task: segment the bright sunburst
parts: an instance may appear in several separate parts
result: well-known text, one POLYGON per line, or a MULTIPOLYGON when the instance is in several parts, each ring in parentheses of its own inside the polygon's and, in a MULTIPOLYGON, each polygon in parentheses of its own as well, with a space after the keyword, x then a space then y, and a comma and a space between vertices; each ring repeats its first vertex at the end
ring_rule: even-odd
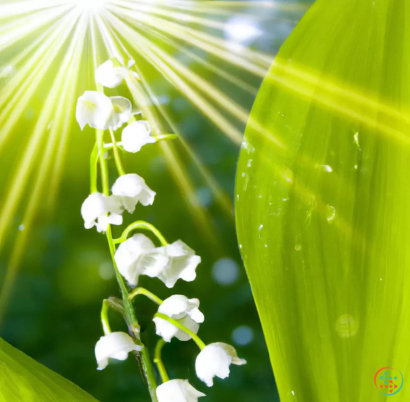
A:
MULTIPOLYGON (((0 210, 0 249, 6 245, 13 247, 10 259, 0 295, 0 314, 7 302, 34 217, 41 203, 46 199, 48 208, 52 208, 64 166, 66 147, 72 133, 75 102, 78 96, 87 88, 96 67, 109 58, 116 58, 125 63, 132 59, 137 62, 133 67, 142 80, 127 81, 128 89, 135 104, 139 106, 157 134, 174 133, 179 134, 185 154, 192 160, 223 210, 232 217, 232 205, 228 196, 184 140, 184 133, 180 133, 167 107, 150 84, 152 76, 159 77, 171 85, 218 128, 220 132, 236 144, 241 144, 243 127, 247 120, 249 111, 190 67, 190 62, 199 65, 201 71, 220 77, 231 85, 253 96, 258 89, 243 76, 264 77, 274 56, 247 47, 262 32, 257 20, 250 20, 246 12, 250 8, 263 19, 264 12, 278 12, 278 19, 297 20, 307 7, 298 3, 217 1, 90 0, 30 0, 26 1, 7 1, 0 6, 0 153, 3 163, 13 167, 1 172, 1 180, 10 184, 4 188, 0 210), (22 217, 20 226, 24 228, 15 239, 8 239, 7 234, 18 212, 22 217), (21 118, 34 103, 41 112, 22 128, 21 118), (11 155, 9 147, 18 145, 19 153, 11 155), (205 59, 200 53, 210 56, 205 59)), ((173 145, 163 141, 160 148, 193 216, 211 241, 213 232, 207 212, 198 201, 191 179, 186 173, 184 161, 173 145)))

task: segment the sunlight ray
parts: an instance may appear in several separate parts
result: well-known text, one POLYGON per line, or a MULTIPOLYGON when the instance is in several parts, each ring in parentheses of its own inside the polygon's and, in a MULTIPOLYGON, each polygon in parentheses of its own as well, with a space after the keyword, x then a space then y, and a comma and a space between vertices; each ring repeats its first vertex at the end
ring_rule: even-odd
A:
POLYGON ((3 239, 22 197, 31 173, 31 166, 36 162, 43 145, 43 140, 53 112, 56 106, 56 102, 60 97, 61 88, 66 81, 70 60, 74 51, 74 45, 78 41, 82 31, 79 27, 84 27, 84 24, 78 24, 74 33, 70 41, 70 46, 69 50, 66 54, 58 74, 47 97, 43 110, 35 127, 25 150, 24 155, 11 181, 13 185, 6 194, 5 201, 0 212, 0 250, 4 243, 3 239))

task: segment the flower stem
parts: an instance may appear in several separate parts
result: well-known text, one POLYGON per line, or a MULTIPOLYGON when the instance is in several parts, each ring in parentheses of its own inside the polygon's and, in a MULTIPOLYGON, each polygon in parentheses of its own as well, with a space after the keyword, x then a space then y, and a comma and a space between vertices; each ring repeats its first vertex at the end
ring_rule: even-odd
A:
POLYGON ((156 313, 154 316, 162 319, 172 324, 192 337, 192 338, 196 343, 201 350, 203 350, 206 346, 206 345, 194 332, 187 328, 178 321, 174 319, 173 319, 166 315, 161 313, 156 313))
POLYGON ((162 379, 163 383, 169 381, 169 377, 166 370, 165 366, 162 360, 161 355, 162 349, 166 342, 161 338, 157 343, 155 350, 154 361, 156 363, 157 367, 162 379))
MULTIPOLYGON (((134 312, 131 301, 129 298, 128 290, 124 280, 119 271, 114 258, 115 252, 115 247, 112 235, 111 226, 108 224, 106 234, 111 256, 117 280, 121 290, 124 307, 131 334, 140 342, 140 327, 134 312)), ((148 350, 145 346, 137 357, 140 361, 149 390, 152 402, 157 402, 156 391, 157 386, 153 367, 148 350)), ((97 130, 97 141, 101 157, 99 159, 100 163, 102 187, 104 195, 109 196, 109 184, 108 169, 106 161, 102 154, 103 148, 103 130, 97 130)))
POLYGON ((90 194, 94 193, 98 191, 97 184, 97 170, 99 151, 98 142, 96 142, 92 151, 90 159, 90 194))
POLYGON ((134 289, 129 293, 129 299, 131 300, 138 295, 143 295, 150 299, 157 304, 160 305, 164 302, 154 294, 146 289, 141 287, 139 287, 134 289))
POLYGON ((119 153, 118 148, 113 130, 111 129, 109 129, 112 141, 113 147, 113 151, 115 163, 119 174, 121 176, 126 174, 122 164, 121 158, 119 153))
POLYGON ((168 243, 162 234, 151 224, 147 222, 143 221, 137 221, 131 224, 125 229, 120 238, 116 239, 113 240, 115 245, 116 244, 121 243, 127 240, 127 239, 129 235, 133 230, 140 229, 148 230, 152 232, 157 238, 160 242, 162 246, 166 246, 168 243))

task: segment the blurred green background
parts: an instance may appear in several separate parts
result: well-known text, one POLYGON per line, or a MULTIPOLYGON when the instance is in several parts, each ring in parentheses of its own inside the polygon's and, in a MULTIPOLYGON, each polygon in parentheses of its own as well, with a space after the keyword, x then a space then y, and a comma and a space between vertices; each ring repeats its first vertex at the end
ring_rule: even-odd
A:
MULTIPOLYGON (((63 172, 57 196, 54 200, 45 192, 37 209, 8 302, 0 323, 0 336, 38 361, 77 384, 101 401, 149 401, 134 358, 130 358, 125 362, 113 361, 102 373, 96 370, 94 345, 102 334, 99 318, 102 299, 120 295, 113 273, 105 237, 94 230, 84 230, 79 208, 89 192, 89 158, 95 135, 88 127, 83 133, 74 123, 67 144, 63 172)), ((179 281, 174 289, 167 289, 160 281, 143 277, 140 283, 164 299, 174 293, 199 298, 206 319, 198 334, 207 342, 219 341, 234 344, 240 356, 249 362, 245 367, 233 367, 229 380, 216 380, 214 388, 208 388, 195 377, 194 363, 197 352, 195 344, 174 341, 164 348, 163 357, 171 378, 187 378, 198 389, 206 393, 209 401, 278 401, 277 392, 262 331, 248 281, 238 250, 233 215, 222 210, 192 160, 178 141, 173 142, 185 170, 195 189, 195 194, 207 215, 211 236, 198 225, 187 205, 186 195, 179 190, 158 145, 146 146, 136 155, 124 155, 126 171, 139 173, 157 194, 154 206, 138 207, 132 218, 146 220, 156 225, 170 242, 181 238, 202 257, 196 282, 190 283, 179 281)), ((196 156, 234 202, 234 179, 239 147, 226 137, 160 74, 152 71, 149 84, 196 156)), ((220 16, 220 21, 227 23, 234 17, 250 21, 259 33, 243 44, 251 48, 273 56, 307 8, 294 11, 279 8, 263 9, 251 5, 220 16)), ((35 123, 39 117, 54 73, 58 72, 58 61, 20 114, 18 123, 6 147, 1 149, 0 192, 0 205, 4 204, 8 189, 13 186, 14 166, 21 160, 23 147, 28 143, 35 123)), ((249 112, 256 94, 240 89, 200 65, 186 54, 175 52, 173 57, 219 89, 249 112)), ((22 220, 32 188, 28 186, 16 211, 11 218, 0 256, 0 281, 5 278, 14 244, 26 229, 22 220)), ((142 297, 135 302, 137 313, 142 326, 144 342, 152 349, 156 343, 155 329, 151 319, 156 307, 142 297)), ((28 36, 0 52, 0 94, 16 71, 5 72, 9 61, 29 46, 33 38, 28 36)), ((193 46, 190 51, 256 89, 262 80, 230 65, 193 46)), ((88 73, 79 80, 78 95, 93 86, 88 73)), ((124 330, 124 323, 114 313, 111 317, 113 329, 124 330)), ((90 61, 90 49, 85 49, 84 65, 90 61)), ((220 34, 235 42, 235 37, 223 30, 220 34)), ((114 162, 110 160, 111 178, 115 179, 114 162)), ((111 92, 127 96, 121 87, 111 92)), ((242 133, 245 124, 233 122, 242 133)), ((217 35, 212 29, 201 27, 202 31, 217 35)), ((37 173, 33 170, 29 179, 32 184, 37 173)), ((126 214, 126 223, 132 223, 130 214, 126 214)), ((302 2, 283 1, 283 5, 302 2)), ((117 237, 122 229, 115 228, 117 237)), ((144 61, 137 61, 144 69, 144 61)))

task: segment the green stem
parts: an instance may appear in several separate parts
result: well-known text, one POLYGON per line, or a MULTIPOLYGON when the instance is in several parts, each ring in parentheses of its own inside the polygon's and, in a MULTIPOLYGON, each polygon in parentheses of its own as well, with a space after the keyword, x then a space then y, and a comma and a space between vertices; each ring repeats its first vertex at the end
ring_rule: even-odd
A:
POLYGON ((93 148, 90 159, 90 186, 91 194, 97 192, 98 192, 97 183, 97 170, 98 162, 99 150, 98 143, 96 142, 93 148))
POLYGON ((138 295, 143 295, 145 296, 157 304, 160 305, 164 302, 154 294, 146 289, 141 287, 139 287, 134 289, 129 293, 129 299, 131 300, 138 295))
POLYGON ((162 349, 166 342, 161 338, 157 343, 155 350, 154 361, 156 363, 157 367, 162 379, 163 383, 169 381, 169 377, 166 370, 165 366, 162 360, 161 355, 162 349))
MULTIPOLYGON (((108 224, 106 234, 111 256, 113 263, 116 276, 118 282, 121 290, 123 302, 128 324, 132 335, 140 342, 140 327, 134 312, 131 301, 129 298, 128 290, 124 280, 119 271, 114 258, 115 252, 115 247, 112 236, 111 226, 108 224)), ((140 363, 141 363, 152 401, 157 402, 156 391, 157 386, 154 371, 147 347, 144 347, 137 358, 140 359, 140 363)), ((104 195, 109 196, 109 184, 108 169, 106 161, 104 157, 100 157, 101 180, 102 182, 104 195)), ((97 138, 100 155, 103 155, 103 131, 97 129, 97 138)))
POLYGON ((121 243, 127 240, 128 236, 133 230, 140 229, 148 230, 152 232, 158 239, 160 242, 162 246, 166 246, 168 243, 162 234, 153 225, 147 222, 143 221, 137 221, 131 224, 125 229, 120 238, 116 239, 113 240, 115 245, 116 244, 121 243))
POLYGON ((157 313, 153 316, 159 318, 160 318, 172 324, 192 337, 192 338, 196 343, 201 350, 203 350, 206 346, 206 345, 194 332, 187 328, 178 321, 174 319, 173 319, 166 315, 161 313, 157 313))
POLYGON ((121 176, 126 174, 122 164, 121 158, 118 150, 118 146, 117 146, 115 137, 114 133, 112 129, 109 129, 112 141, 113 147, 113 151, 115 163, 119 174, 121 176))

